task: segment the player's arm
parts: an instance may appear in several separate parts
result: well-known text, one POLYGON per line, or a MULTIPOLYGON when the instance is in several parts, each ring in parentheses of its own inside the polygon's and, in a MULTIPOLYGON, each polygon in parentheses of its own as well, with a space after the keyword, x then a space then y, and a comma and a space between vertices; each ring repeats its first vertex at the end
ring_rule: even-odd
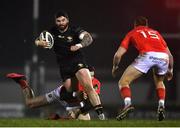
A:
POLYGON ((81 41, 81 42, 73 46, 71 46, 71 51, 76 51, 80 49, 81 48, 87 47, 88 46, 93 42, 93 38, 92 38, 91 34, 86 31, 84 31, 79 34, 79 38, 81 41))
POLYGON ((173 75, 173 68, 174 60, 172 55, 168 47, 167 48, 167 52, 169 56, 169 64, 168 71, 166 75, 168 81, 172 79, 173 75))
POLYGON ((82 45, 82 47, 86 47, 90 45, 93 41, 93 39, 91 35, 91 34, 86 31, 85 31, 81 33, 80 33, 79 37, 81 40, 80 45, 82 45))
POLYGON ((129 46, 130 41, 131 37, 131 32, 129 32, 125 37, 121 43, 121 44, 114 56, 113 61, 112 76, 115 77, 116 75, 116 71, 117 73, 118 66, 120 62, 122 57, 126 52, 129 46))
POLYGON ((120 46, 116 53, 115 54, 113 60, 113 65, 112 72, 112 76, 115 77, 116 76, 116 72, 118 68, 118 66, 120 62, 122 57, 126 52, 127 50, 123 47, 120 46))
POLYGON ((35 108, 47 105, 48 104, 49 104, 45 96, 46 95, 41 95, 43 96, 38 96, 34 98, 30 99, 29 98, 26 102, 26 105, 30 108, 35 108))

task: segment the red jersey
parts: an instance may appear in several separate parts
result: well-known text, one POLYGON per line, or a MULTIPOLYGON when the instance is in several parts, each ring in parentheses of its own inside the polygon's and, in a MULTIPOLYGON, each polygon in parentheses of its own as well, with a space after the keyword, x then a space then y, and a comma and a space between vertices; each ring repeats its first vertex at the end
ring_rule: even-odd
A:
POLYGON ((154 52, 162 52, 167 53, 166 49, 167 47, 166 43, 163 38, 159 33, 159 32, 148 27, 144 26, 139 26, 135 28, 128 33, 121 43, 121 45, 120 46, 126 49, 128 49, 129 44, 131 43, 136 47, 139 52, 140 53, 151 52, 149 51, 154 52))
MULTIPOLYGON (((100 94, 100 90, 101 84, 99 80, 94 77, 92 80, 93 87, 97 93, 98 94, 100 94)), ((79 91, 84 91, 84 87, 79 83, 78 82, 78 87, 79 91)))

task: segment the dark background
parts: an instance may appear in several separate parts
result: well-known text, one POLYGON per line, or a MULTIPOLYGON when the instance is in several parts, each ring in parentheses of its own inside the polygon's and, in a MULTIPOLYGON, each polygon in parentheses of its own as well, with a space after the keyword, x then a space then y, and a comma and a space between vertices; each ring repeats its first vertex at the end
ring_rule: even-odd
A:
MULTIPOLYGON (((178 87, 179 71, 179 62, 180 50, 179 46, 180 38, 180 2, 177 0, 138 0, 134 1, 130 0, 123 1, 117 0, 106 1, 102 0, 90 0, 86 1, 82 0, 40 0, 39 7, 39 17, 37 20, 33 20, 33 0, 16 0, 12 1, 8 0, 2 0, 0 6, 0 15, 1 13, 0 22, 0 57, 1 55, 0 64, 0 75, 1 93, 0 103, 23 103, 18 93, 20 92, 19 88, 14 85, 8 85, 13 83, 5 78, 5 74, 9 72, 18 72, 23 73, 25 65, 32 62, 32 56, 36 52, 38 56, 38 64, 30 66, 32 70, 37 70, 40 64, 45 67, 45 86, 40 87, 40 89, 45 91, 39 91, 39 87, 35 87, 37 90, 37 94, 46 92, 56 87, 60 80, 55 58, 52 50, 46 50, 34 47, 34 41, 41 31, 46 30, 54 24, 54 16, 55 12, 62 9, 67 11, 69 15, 71 23, 82 27, 93 35, 94 40, 93 44, 84 50, 88 62, 96 68, 96 74, 103 84, 102 91, 102 100, 107 108, 112 108, 112 103, 117 110, 119 105, 122 105, 122 100, 119 96, 117 83, 120 76, 124 70, 134 59, 138 54, 134 48, 130 48, 128 53, 124 56, 120 65, 120 71, 117 79, 113 79, 111 75, 112 62, 113 56, 119 45, 122 39, 128 31, 132 29, 133 25, 133 20, 138 16, 146 16, 149 20, 149 25, 160 32, 164 37, 174 57, 175 62, 174 71, 174 79, 170 82, 166 82, 167 94, 167 104, 172 111, 177 111, 180 103, 180 88, 178 87), (5 96, 8 91, 12 92, 9 97, 5 96)), ((134 103, 143 108, 146 108, 149 104, 154 107, 157 105, 153 83, 150 71, 147 75, 135 82, 132 88, 133 92, 134 103)))

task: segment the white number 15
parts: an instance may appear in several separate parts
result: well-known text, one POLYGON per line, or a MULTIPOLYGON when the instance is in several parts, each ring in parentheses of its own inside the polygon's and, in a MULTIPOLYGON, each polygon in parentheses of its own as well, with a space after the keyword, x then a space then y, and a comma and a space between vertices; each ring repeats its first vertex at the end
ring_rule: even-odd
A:
POLYGON ((159 40, 159 38, 155 31, 147 31, 139 30, 136 32, 140 32, 143 36, 145 38, 149 38, 147 37, 157 39, 159 40))

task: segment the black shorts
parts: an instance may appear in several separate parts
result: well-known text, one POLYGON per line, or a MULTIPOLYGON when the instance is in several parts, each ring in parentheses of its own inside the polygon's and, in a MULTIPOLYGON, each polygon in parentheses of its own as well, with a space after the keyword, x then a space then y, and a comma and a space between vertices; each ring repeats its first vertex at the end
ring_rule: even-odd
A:
POLYGON ((77 61, 71 61, 70 63, 68 62, 65 64, 59 64, 60 71, 61 77, 63 81, 63 83, 66 79, 74 77, 77 71, 83 68, 88 68, 88 66, 85 62, 80 60, 75 60, 77 61))

